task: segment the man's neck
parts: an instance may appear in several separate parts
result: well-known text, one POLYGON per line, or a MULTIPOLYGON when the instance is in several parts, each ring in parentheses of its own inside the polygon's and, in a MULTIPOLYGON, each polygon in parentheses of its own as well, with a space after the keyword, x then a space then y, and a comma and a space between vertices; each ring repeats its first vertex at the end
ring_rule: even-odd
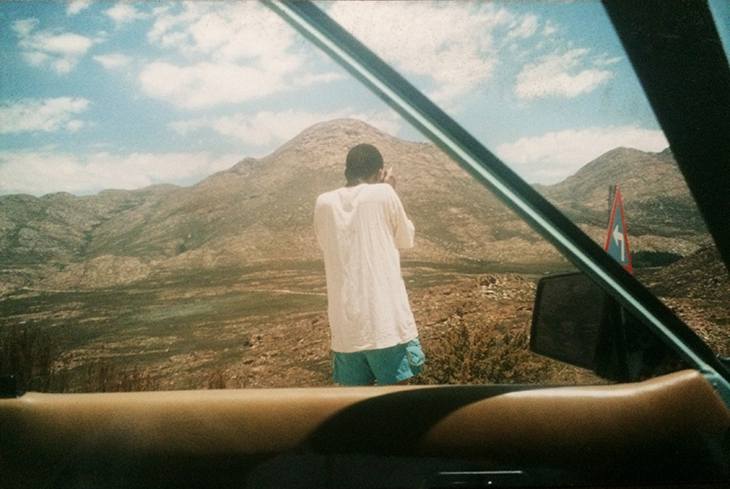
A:
POLYGON ((352 181, 348 181, 344 187, 352 187, 357 186, 363 184, 370 184, 383 183, 379 179, 379 174, 377 173, 367 179, 362 179, 358 178, 358 179, 352 181))

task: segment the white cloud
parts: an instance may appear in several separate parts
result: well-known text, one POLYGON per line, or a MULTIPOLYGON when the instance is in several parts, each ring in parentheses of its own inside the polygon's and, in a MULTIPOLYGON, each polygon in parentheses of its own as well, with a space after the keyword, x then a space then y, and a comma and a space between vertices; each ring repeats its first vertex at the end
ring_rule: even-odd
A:
POLYGON ((117 26, 133 22, 136 20, 147 18, 147 15, 140 12, 129 2, 121 2, 116 4, 103 12, 115 22, 117 26))
POLYGON ((88 9, 91 6, 92 2, 90 1, 75 0, 69 2, 67 6, 66 12, 68 16, 73 16, 78 14, 84 10, 88 9))
POLYGON ((187 56, 193 57, 201 55, 222 61, 258 60, 270 57, 277 57, 287 53, 296 40, 296 32, 276 15, 257 2, 242 2, 233 4, 226 2, 188 2, 183 5, 181 13, 172 13, 172 8, 160 8, 155 13, 155 22, 147 37, 150 42, 165 48, 174 49, 187 56))
POLYGON ((658 152, 668 148, 668 142, 660 130, 645 129, 634 126, 622 126, 624 127, 592 128, 552 132, 536 137, 524 137, 514 142, 500 144, 495 153, 528 181, 549 184, 563 180, 594 159, 609 151, 618 147, 629 147, 650 152, 658 152))
POLYGON ((295 32, 274 14, 255 2, 245 2, 234 4, 223 2, 192 3, 174 7, 164 7, 155 10, 155 21, 147 37, 151 43, 187 57, 191 62, 186 63, 161 60, 150 63, 141 70, 139 79, 143 92, 150 97, 167 101, 180 108, 195 109, 245 102, 319 83, 327 83, 341 78, 341 74, 308 72, 308 56, 299 49, 295 32))
MULTIPOLYGON (((518 98, 526 100, 547 97, 563 97, 572 98, 591 91, 601 84, 609 80, 614 75, 611 71, 587 68, 583 68, 584 59, 588 53, 588 49, 573 49, 561 55, 557 54, 551 54, 543 57, 539 62, 526 65, 518 76, 514 92, 518 98)), ((602 59, 601 64, 606 65, 602 59)))
POLYGON ((78 194, 92 194, 104 189, 136 189, 159 183, 186 185, 199 181, 211 174, 231 167, 240 159, 240 155, 216 155, 208 153, 136 153, 124 155, 105 153, 82 155, 55 152, 51 150, 32 151, 0 151, 0 194, 24 193, 38 196, 63 191, 78 194))
POLYGON ((496 8, 492 5, 467 2, 334 2, 328 13, 377 54, 405 73, 430 80, 435 86, 428 94, 438 103, 450 102, 490 80, 499 61, 495 38, 506 34, 510 27, 516 27, 513 36, 526 35, 533 29, 531 18, 519 19, 505 9, 496 8), (506 31, 496 32, 500 28, 506 31))
POLYGON ((62 130, 73 132, 83 127, 85 123, 74 116, 85 111, 91 102, 83 98, 60 97, 40 100, 36 99, 28 99, 5 105, 0 105, 0 134, 7 134, 27 132, 56 132, 62 130))
POLYGON ((153 62, 146 66, 140 74, 139 79, 143 90, 148 96, 170 102, 180 108, 207 108, 225 104, 238 103, 256 99, 287 90, 287 86, 282 79, 281 74, 259 67, 242 66, 230 63, 215 63, 205 62, 190 66, 178 66, 165 62, 153 62))
POLYGON ((543 36, 548 37, 552 36, 558 32, 558 28, 553 22, 549 21, 547 21, 543 29, 542 34, 543 36))
POLYGON ((207 129, 222 135, 238 139, 248 144, 259 146, 270 146, 288 141, 305 129, 315 124, 335 119, 346 118, 356 118, 368 123, 390 134, 396 134, 400 128, 401 124, 400 120, 394 112, 359 112, 348 107, 334 112, 324 112, 320 113, 290 110, 279 112, 264 111, 254 115, 236 114, 231 116, 209 117, 171 123, 172 128, 183 136, 191 132, 207 129))
POLYGON ((147 96, 169 102, 179 108, 190 109, 210 108, 223 105, 234 104, 260 99, 274 94, 291 91, 313 85, 335 81, 344 78, 340 73, 308 73, 294 76, 301 67, 301 59, 293 56, 287 56, 274 59, 264 60, 257 64, 245 65, 228 62, 202 62, 185 67, 162 61, 152 62, 145 66, 138 75, 142 90, 147 96))
POLYGON ((537 31, 539 24, 538 18, 534 15, 527 15, 518 21, 515 21, 514 26, 507 36, 507 39, 513 39, 517 38, 522 39, 526 39, 534 35, 537 31))
POLYGON ((31 65, 41 67, 49 66, 58 74, 67 74, 75 68, 81 58, 86 54, 96 41, 90 38, 73 33, 57 31, 35 31, 39 22, 35 19, 24 19, 13 23, 13 30, 19 38, 19 46, 23 56, 31 65))
POLYGON ((110 70, 116 69, 130 65, 132 61, 132 57, 119 53, 111 53, 113 54, 101 55, 93 56, 93 59, 102 65, 105 69, 110 70))

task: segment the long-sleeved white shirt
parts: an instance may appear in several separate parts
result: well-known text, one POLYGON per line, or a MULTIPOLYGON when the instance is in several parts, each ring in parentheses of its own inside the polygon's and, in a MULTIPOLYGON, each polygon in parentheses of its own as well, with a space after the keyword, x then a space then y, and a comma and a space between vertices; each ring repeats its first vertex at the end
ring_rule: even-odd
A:
POLYGON ((409 248, 414 245, 414 226, 407 217, 401 202, 394 189, 386 183, 345 187, 322 194, 317 199, 314 216, 316 235, 324 254, 328 296, 328 312, 331 331, 332 350, 339 352, 351 352, 391 347, 415 339, 418 334, 401 273, 399 249, 409 248))

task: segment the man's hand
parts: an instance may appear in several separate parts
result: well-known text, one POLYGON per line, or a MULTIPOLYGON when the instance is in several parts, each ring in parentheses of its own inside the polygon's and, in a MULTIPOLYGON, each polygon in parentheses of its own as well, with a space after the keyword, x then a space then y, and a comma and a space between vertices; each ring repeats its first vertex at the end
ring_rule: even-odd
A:
POLYGON ((383 183, 387 183, 393 187, 394 190, 396 187, 396 179, 393 173, 393 170, 391 166, 390 168, 384 169, 382 173, 382 181, 383 183))

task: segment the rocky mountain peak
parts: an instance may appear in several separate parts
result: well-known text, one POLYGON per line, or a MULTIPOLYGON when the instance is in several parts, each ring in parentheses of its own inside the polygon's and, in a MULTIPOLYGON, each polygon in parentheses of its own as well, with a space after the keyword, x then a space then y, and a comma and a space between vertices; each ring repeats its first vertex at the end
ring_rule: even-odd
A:
POLYGON ((329 121, 315 124, 306 129, 288 143, 299 145, 313 142, 318 144, 329 139, 348 139, 353 138, 367 142, 367 140, 381 140, 385 138, 393 138, 380 131, 376 128, 362 121, 355 119, 336 119, 329 121))
POLYGON ((361 143, 370 143, 379 148, 384 155, 394 146, 402 146, 405 142, 384 133, 367 123, 354 119, 338 119, 316 124, 306 129, 264 159, 281 160, 289 164, 303 164, 311 168, 318 169, 334 167, 344 167, 344 163, 347 153, 351 147, 361 143))
POLYGON ((257 159, 251 157, 247 157, 242 160, 229 169, 228 172, 243 176, 247 176, 251 174, 258 161, 257 159))

